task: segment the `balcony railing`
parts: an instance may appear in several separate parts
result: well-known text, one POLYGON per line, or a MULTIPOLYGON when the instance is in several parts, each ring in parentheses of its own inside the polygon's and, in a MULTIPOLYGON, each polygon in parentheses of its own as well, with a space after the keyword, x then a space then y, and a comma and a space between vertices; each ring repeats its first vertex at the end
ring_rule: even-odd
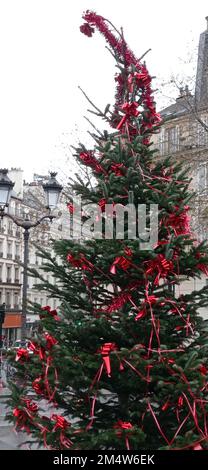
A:
POLYGON ((7 281, 5 281, 9 284, 13 283, 12 282, 12 279, 11 278, 7 278, 7 281))

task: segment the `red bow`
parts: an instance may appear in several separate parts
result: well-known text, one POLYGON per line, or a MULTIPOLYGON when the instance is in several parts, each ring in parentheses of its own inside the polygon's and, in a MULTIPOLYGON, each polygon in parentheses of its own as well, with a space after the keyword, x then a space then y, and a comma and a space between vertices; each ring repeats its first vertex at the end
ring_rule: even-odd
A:
POLYGON ((138 109, 138 104, 139 103, 135 102, 128 103, 127 102, 123 104, 121 108, 125 113, 125 114, 122 118, 118 125, 117 124, 117 129, 120 130, 121 128, 128 119, 132 116, 137 117, 139 113, 138 109))
POLYGON ((39 315, 40 319, 42 319, 46 318, 50 316, 54 318, 56 320, 60 320, 58 316, 57 311, 56 309, 52 310, 50 306, 44 306, 46 307, 42 307, 41 310, 43 312, 48 312, 46 313, 40 313, 39 315))
POLYGON ((23 360, 27 360, 29 357, 29 355, 28 350, 23 348, 19 348, 17 351, 15 361, 23 360))
POLYGON ((58 429, 65 430, 71 425, 65 418, 60 415, 53 414, 51 418, 53 422, 54 420, 55 422, 55 424, 53 429, 56 430, 58 429))
POLYGON ((39 376, 41 377, 38 377, 34 380, 32 384, 32 388, 33 388, 37 395, 42 395, 44 394, 43 377, 39 376))
POLYGON ((173 270, 174 265, 172 261, 168 260, 161 254, 159 254, 156 258, 152 260, 147 262, 147 267, 146 274, 149 275, 154 275, 157 271, 157 275, 154 281, 154 285, 158 285, 160 278, 165 278, 167 275, 169 271, 173 270))
POLYGON ((111 274, 116 274, 116 265, 117 265, 122 269, 125 271, 128 269, 131 264, 131 262, 123 256, 119 256, 118 258, 117 256, 113 263, 110 269, 111 274))
POLYGON ((82 253, 79 257, 80 258, 75 258, 70 252, 67 256, 67 261, 71 263, 74 267, 80 268, 86 271, 92 272, 94 267, 93 268, 93 264, 89 261, 88 261, 82 253))
POLYGON ((123 171, 125 168, 124 164, 120 163, 122 164, 114 163, 116 164, 112 164, 110 168, 111 168, 111 169, 115 174, 117 176, 122 176, 124 175, 124 171, 123 171))
POLYGON ((34 413, 38 411, 38 407, 36 403, 35 403, 30 399, 23 399, 23 401, 26 405, 26 407, 29 411, 34 413))
MULTIPOLYGON (((118 420, 118 422, 114 425, 114 429, 117 429, 118 431, 116 433, 118 437, 122 437, 123 433, 123 431, 128 431, 133 430, 133 427, 131 423, 129 422, 123 422, 122 420, 118 420)), ((125 437, 125 441, 127 450, 130 450, 129 440, 127 434, 125 437)))

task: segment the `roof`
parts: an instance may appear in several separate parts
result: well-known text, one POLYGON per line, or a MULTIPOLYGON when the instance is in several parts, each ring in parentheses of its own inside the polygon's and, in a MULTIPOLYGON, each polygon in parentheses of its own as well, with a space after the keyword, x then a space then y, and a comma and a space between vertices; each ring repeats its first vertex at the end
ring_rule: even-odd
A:
POLYGON ((161 110, 160 113, 163 118, 167 117, 178 117, 189 112, 190 112, 190 108, 194 103, 194 98, 189 93, 189 95, 182 97, 177 98, 175 102, 167 107, 161 110))

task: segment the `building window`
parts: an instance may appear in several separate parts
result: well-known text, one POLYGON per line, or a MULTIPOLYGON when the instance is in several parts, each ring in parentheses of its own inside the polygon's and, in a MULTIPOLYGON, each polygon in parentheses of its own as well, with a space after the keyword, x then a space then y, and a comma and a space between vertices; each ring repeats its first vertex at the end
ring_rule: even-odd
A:
POLYGON ((0 258, 3 258, 3 242, 4 241, 0 240, 0 258))
POLYGON ((200 165, 198 169, 198 189, 199 193, 201 193, 207 190, 208 184, 208 176, 207 163, 204 163, 200 165))
POLYGON ((18 282, 19 284, 19 268, 15 267, 15 282, 18 282))
POLYGON ((19 308, 19 296, 18 292, 15 292, 14 295, 14 308, 19 308))
POLYGON ((8 290, 6 293, 6 306, 7 308, 11 308, 11 294, 8 290))
POLYGON ((9 235, 13 235, 13 223, 10 221, 9 220, 8 227, 8 233, 9 235))
POLYGON ((3 267, 0 263, 0 282, 3 282, 3 276, 2 278, 3 274, 3 267))
POLYGON ((15 243, 15 259, 18 260, 20 259, 20 247, 19 243, 15 243))
POLYGON ((11 280, 12 270, 11 266, 7 266, 7 282, 10 283, 11 283, 11 280))
MULTIPOLYGON (((197 124, 197 145, 200 147, 207 147, 208 145, 208 131, 202 124, 198 123, 197 124)), ((208 116, 202 118, 202 122, 208 127, 208 116)))
POLYGON ((174 126, 176 127, 172 127, 165 129, 165 139, 166 153, 170 154, 175 152, 179 150, 179 130, 178 126, 174 126))
POLYGON ((12 257, 12 244, 13 243, 9 242, 7 244, 7 258, 11 259, 12 257))

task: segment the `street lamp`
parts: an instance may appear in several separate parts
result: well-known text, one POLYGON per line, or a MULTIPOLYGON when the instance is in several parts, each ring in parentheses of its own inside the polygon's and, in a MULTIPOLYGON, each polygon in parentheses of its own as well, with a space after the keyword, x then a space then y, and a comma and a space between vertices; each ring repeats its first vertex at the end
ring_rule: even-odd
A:
POLYGON ((7 175, 8 171, 7 169, 0 169, 0 211, 4 211, 5 207, 7 207, 8 206, 12 190, 14 186, 14 185, 7 175))
POLYGON ((56 177, 56 173, 50 173, 49 181, 45 184, 43 186, 47 201, 46 209, 48 210, 48 214, 44 215, 34 222, 31 222, 27 216, 22 220, 4 211, 9 204, 11 193, 14 185, 7 175, 8 171, 7 169, 0 170, 0 218, 5 216, 9 218, 18 226, 24 229, 23 235, 24 237, 24 248, 23 271, 23 280, 22 303, 22 311, 21 334, 21 338, 25 340, 26 334, 26 326, 27 304, 27 292, 28 276, 27 271, 28 265, 29 243, 29 233, 30 229, 35 227, 39 225, 43 220, 48 219, 52 222, 52 221, 56 216, 52 215, 51 212, 57 205, 62 190, 62 186, 57 182, 56 177))

